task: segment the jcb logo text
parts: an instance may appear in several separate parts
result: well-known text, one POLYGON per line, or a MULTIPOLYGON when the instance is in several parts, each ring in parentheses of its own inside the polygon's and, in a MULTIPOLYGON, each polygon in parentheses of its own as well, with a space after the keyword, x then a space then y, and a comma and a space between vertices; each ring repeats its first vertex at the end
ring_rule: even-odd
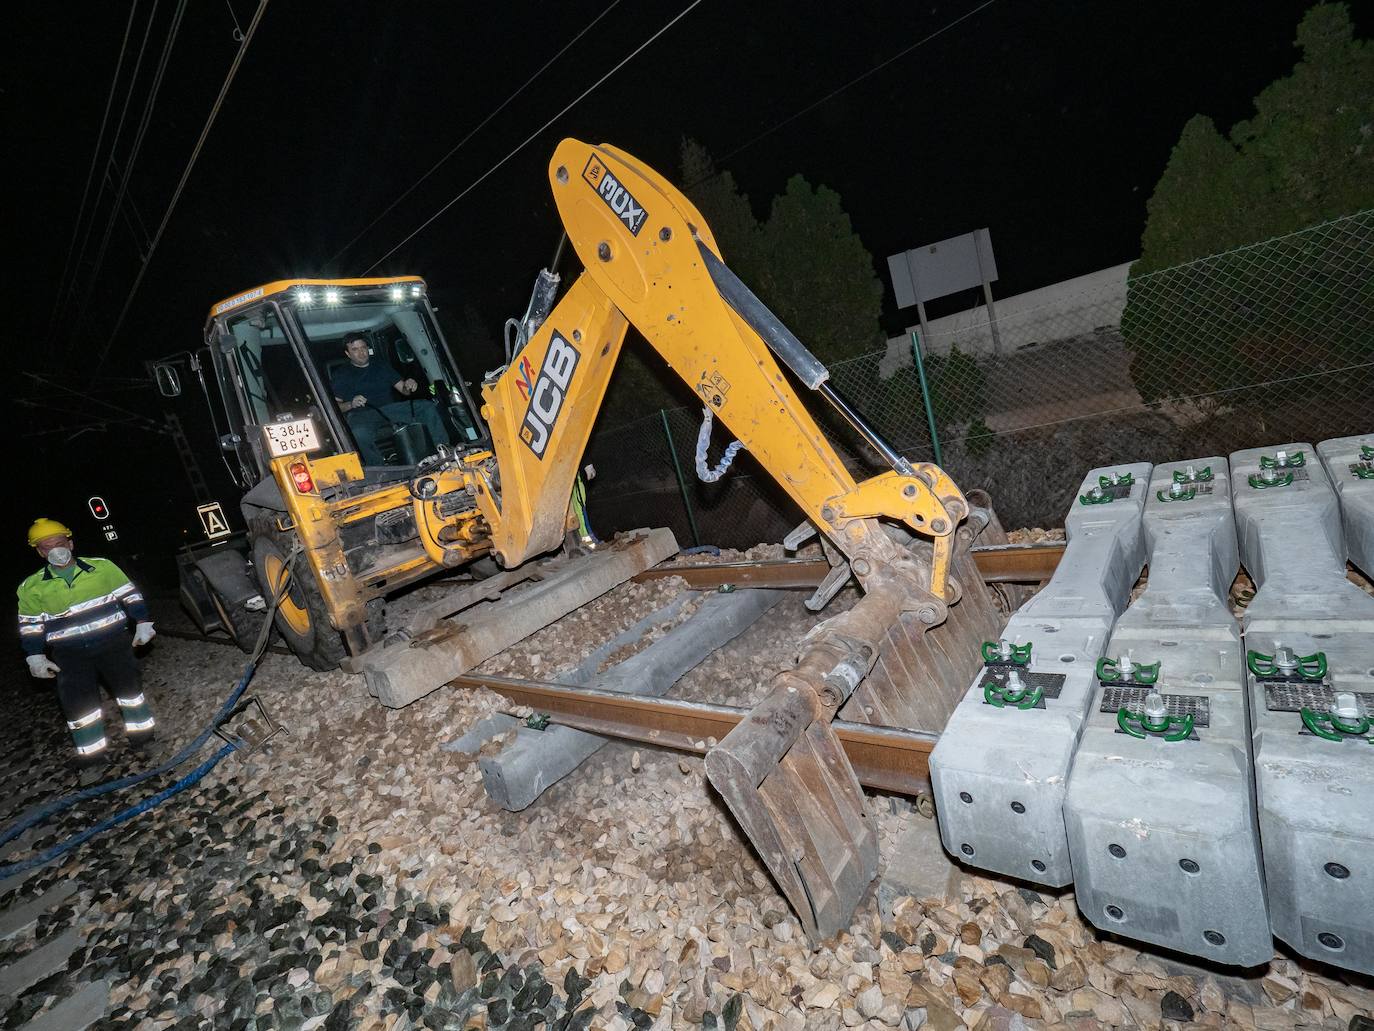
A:
POLYGON ((580 356, 571 343, 555 331, 552 337, 538 376, 529 395, 529 402, 520 431, 520 437, 535 455, 542 460, 554 427, 565 402, 569 386, 580 356))

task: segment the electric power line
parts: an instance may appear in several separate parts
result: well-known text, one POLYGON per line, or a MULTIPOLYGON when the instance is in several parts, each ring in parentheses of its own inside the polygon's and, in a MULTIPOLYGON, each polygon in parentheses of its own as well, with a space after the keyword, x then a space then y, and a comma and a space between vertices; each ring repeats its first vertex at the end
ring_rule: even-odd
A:
MULTIPOLYGON (((833 90, 824 96, 793 113, 724 155, 717 160, 723 162, 737 155, 788 124, 827 102, 846 90, 871 76, 992 5, 997 0, 986 0, 983 3, 878 64, 833 90)), ((688 186, 695 186, 713 177, 718 172, 688 186)))
MULTIPOLYGON (((138 247, 140 256, 145 253, 149 242, 149 234, 146 224, 133 200, 132 195, 127 195, 125 201, 122 212, 126 224, 138 247)), ((107 170, 104 179, 104 184, 112 189, 114 188, 114 180, 107 170)))
MULTIPOLYGON (((90 393, 78 390, 54 379, 30 371, 23 373, 42 387, 58 391, 89 403, 94 403, 119 414, 127 419, 151 426, 158 425, 155 421, 130 409, 99 398, 90 393)), ((36 401, 28 400, 24 404, 30 407, 38 407, 36 401)), ((107 421, 112 417, 104 416, 107 421)))
POLYGON ((694 0, 612 68, 472 182, 441 207, 404 238, 364 270, 364 274, 369 273, 422 231, 523 149, 555 122, 611 77, 700 4, 703 0, 694 0))
POLYGON ((163 235, 250 44, 268 5, 268 0, 260 1, 214 103, 140 266, 137 276, 127 292, 123 305, 93 367, 92 375, 97 375, 105 362, 114 340, 122 326, 159 242, 163 235))
MULTIPOLYGON (((70 241, 48 325, 47 338, 51 338, 67 280, 86 208, 95 171, 102 148, 115 93, 121 74, 126 51, 139 1, 135 0, 131 5, 114 73, 107 96, 95 147, 93 151, 70 241)), ((97 194, 96 207, 104 190, 103 180, 101 188, 97 194)))
POLYGON ((234 26, 234 30, 232 36, 235 42, 242 42, 244 38, 243 31, 238 23, 237 18, 230 0, 225 0, 228 9, 234 26))
POLYGON ((73 323, 73 340, 81 331, 94 294, 115 224, 147 132, 170 58, 189 0, 178 0, 173 17, 143 109, 114 203, 81 307, 73 323))
POLYGON ((398 205, 403 200, 444 164, 475 135, 536 80, 569 49, 617 6, 620 0, 613 0, 601 12, 547 61, 514 92, 470 131, 453 147, 403 192, 398 195, 370 222, 325 263, 326 268, 330 266, 398 205))
MULTIPOLYGON (((110 145, 107 167, 117 149, 148 45, 160 0, 153 0, 152 7, 145 25, 142 39, 121 108, 119 118, 110 145)), ((62 311, 69 311, 76 294, 81 268, 96 220, 98 205, 93 210, 82 236, 82 240, 65 294, 59 297, 59 317, 62 311)))

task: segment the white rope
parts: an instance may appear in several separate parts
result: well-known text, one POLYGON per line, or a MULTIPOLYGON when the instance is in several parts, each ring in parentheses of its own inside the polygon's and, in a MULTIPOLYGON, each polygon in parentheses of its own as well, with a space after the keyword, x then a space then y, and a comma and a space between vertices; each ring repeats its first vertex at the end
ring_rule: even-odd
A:
POLYGON ((707 457, 713 420, 713 415, 710 407, 703 407, 703 421, 699 430, 695 458, 695 466, 698 477, 704 482, 717 482, 729 468, 739 451, 744 449, 744 444, 736 439, 727 446, 718 465, 714 469, 708 466, 707 457))

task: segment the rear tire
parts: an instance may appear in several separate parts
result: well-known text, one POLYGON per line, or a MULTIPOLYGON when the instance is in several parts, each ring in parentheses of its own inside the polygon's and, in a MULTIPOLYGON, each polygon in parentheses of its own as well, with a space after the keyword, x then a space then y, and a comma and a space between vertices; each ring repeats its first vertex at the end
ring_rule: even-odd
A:
POLYGON ((285 576, 290 576, 290 583, 275 613, 276 626, 293 653, 310 669, 325 672, 337 669, 347 653, 342 636, 330 623, 324 601, 307 563, 298 554, 291 570, 287 568, 286 553, 269 537, 258 537, 253 542, 253 563, 268 604, 278 591, 285 576))

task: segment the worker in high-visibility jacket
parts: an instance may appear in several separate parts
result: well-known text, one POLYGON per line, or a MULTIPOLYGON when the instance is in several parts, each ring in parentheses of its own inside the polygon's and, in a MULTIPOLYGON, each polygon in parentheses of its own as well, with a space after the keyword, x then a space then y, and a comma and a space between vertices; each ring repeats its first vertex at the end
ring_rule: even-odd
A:
POLYGON ((46 562, 42 569, 28 577, 17 590, 21 642, 32 676, 43 679, 56 678, 57 694, 74 742, 83 782, 92 782, 109 759, 99 683, 102 679, 120 708, 127 738, 134 747, 144 748, 155 739, 155 720, 141 688, 141 672, 130 643, 128 625, 134 624, 132 646, 147 644, 156 634, 143 595, 114 562, 98 558, 78 558, 73 552, 72 532, 60 522, 45 518, 35 521, 28 532, 28 542, 46 562))

